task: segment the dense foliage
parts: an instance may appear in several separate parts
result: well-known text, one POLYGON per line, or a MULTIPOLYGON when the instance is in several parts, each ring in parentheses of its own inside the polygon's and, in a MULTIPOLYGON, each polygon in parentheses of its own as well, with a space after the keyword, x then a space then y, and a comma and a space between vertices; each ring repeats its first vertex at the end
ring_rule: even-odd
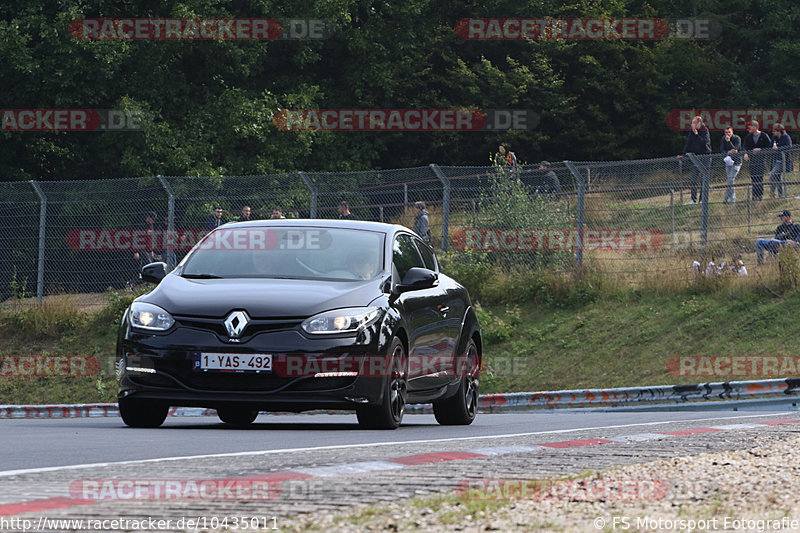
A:
POLYGON ((666 128, 665 117, 669 109, 698 107, 717 108, 792 107, 798 84, 796 76, 800 44, 795 34, 800 5, 790 0, 573 0, 566 2, 551 0, 402 0, 8 0, 0 4, 1 109, 118 109, 141 112, 146 126, 141 132, 67 133, 0 132, 0 180, 116 178, 149 175, 238 175, 303 170, 345 170, 406 167, 428 164, 483 165, 499 141, 507 140, 524 160, 595 160, 675 155, 682 148, 683 136, 666 128), (279 131, 272 122, 273 113, 282 108, 410 109, 421 108, 533 109, 542 117, 539 127, 531 131, 450 133, 340 133, 279 131), (669 39, 654 41, 465 41, 453 29, 463 17, 650 17, 668 19, 703 17, 715 20, 721 30, 712 40, 669 39), (90 41, 73 39, 68 30, 70 21, 83 17, 180 17, 184 18, 261 17, 328 20, 335 33, 327 40, 227 41, 90 41))

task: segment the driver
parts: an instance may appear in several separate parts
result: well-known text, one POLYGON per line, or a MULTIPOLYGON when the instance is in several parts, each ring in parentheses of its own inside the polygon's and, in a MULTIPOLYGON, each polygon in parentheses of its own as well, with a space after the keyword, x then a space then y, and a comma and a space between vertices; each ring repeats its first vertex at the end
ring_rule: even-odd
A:
POLYGON ((356 279, 366 280, 374 278, 377 268, 377 260, 375 254, 363 251, 361 252, 357 252, 349 256, 347 260, 347 266, 349 271, 352 272, 356 279))

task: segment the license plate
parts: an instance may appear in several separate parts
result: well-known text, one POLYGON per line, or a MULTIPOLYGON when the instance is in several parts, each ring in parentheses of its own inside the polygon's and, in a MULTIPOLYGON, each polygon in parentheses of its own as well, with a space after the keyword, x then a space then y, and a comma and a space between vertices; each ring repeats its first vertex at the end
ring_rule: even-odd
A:
POLYGON ((271 371, 272 367, 272 354, 266 354, 219 353, 214 352, 203 352, 194 354, 194 370, 235 371, 271 371))

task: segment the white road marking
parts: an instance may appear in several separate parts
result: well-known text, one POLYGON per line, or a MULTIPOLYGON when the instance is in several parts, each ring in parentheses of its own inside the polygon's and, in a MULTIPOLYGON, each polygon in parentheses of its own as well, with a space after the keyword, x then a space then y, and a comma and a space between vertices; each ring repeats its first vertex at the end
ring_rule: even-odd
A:
POLYGON ((317 477, 325 477, 351 473, 359 473, 371 471, 399 469, 405 467, 402 464, 385 461, 366 461, 362 462, 350 463, 323 467, 297 468, 292 469, 293 472, 298 472, 317 477))
MULTIPOLYGON (((0 471, 0 477, 67 470, 72 470, 111 466, 117 466, 187 460, 282 454, 329 450, 365 448, 418 444, 427 444, 444 442, 449 443, 459 441, 497 439, 540 435, 573 433, 583 431, 587 431, 663 425, 673 423, 697 422, 727 420, 773 417, 781 417, 788 418, 786 412, 780 413, 753 415, 746 415, 727 417, 717 417, 698 419, 665 420, 656 422, 651 422, 554 430, 509 434, 476 436, 407 441, 399 441, 372 443, 334 445, 289 449, 277 449, 221 453, 187 456, 180 456, 135 460, 83 464, 0 471)), ((759 425, 744 424, 731 426, 744 427, 762 427, 759 425)))

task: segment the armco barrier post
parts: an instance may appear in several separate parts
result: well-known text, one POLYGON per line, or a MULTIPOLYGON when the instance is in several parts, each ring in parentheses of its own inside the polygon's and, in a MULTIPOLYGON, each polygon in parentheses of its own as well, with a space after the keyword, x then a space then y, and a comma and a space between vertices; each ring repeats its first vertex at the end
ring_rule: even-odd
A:
MULTIPOLYGON (((167 229, 168 235, 173 235, 175 227, 175 199, 174 192, 170 184, 166 180, 163 175, 158 175, 157 177, 168 195, 168 214, 167 229)), ((172 244, 172 240, 168 240, 166 259, 169 270, 175 269, 175 260, 176 258, 172 244)))
POLYGON ((40 305, 43 300, 44 272, 45 254, 46 220, 47 202, 47 198, 37 181, 31 180, 29 182, 38 196, 40 200, 39 233, 38 238, 37 284, 37 301, 40 305))
POLYGON ((449 180, 441 170, 437 164, 431 163, 430 167, 443 186, 442 220, 442 226, 441 247, 442 251, 447 251, 448 245, 448 235, 450 203, 450 196, 451 188, 449 180))
POLYGON ((578 168, 570 161, 564 161, 565 166, 570 170, 576 181, 577 186, 576 225, 577 232, 576 267, 578 269, 582 266, 583 252, 584 211, 585 191, 585 184, 582 176, 578 168))
POLYGON ((305 185, 309 188, 310 194, 310 218, 317 218, 318 200, 318 190, 312 179, 308 176, 306 172, 300 171, 298 173, 305 185))

